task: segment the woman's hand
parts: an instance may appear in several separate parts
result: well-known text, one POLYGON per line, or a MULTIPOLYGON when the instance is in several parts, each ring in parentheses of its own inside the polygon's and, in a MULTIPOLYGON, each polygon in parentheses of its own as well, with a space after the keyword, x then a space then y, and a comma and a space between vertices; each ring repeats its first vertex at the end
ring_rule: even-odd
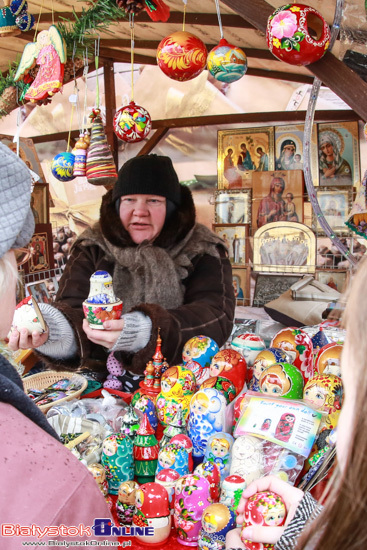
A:
POLYGON ((87 336, 89 340, 96 344, 100 345, 108 349, 112 348, 115 343, 119 337, 124 327, 124 319, 105 321, 103 324, 104 330, 90 328, 90 326, 85 318, 83 321, 83 329, 87 336))
POLYGON ((239 527, 228 532, 226 536, 226 549, 231 550, 229 549, 236 548, 241 548, 245 549, 246 548, 244 544, 241 539, 241 530, 239 527))
POLYGON ((16 351, 20 349, 32 349, 37 348, 45 344, 49 336, 49 332, 39 333, 38 331, 34 331, 30 334, 26 328, 19 329, 19 331, 13 328, 8 335, 8 346, 12 351, 16 351))
POLYGON ((258 542, 274 544, 280 539, 286 527, 293 518, 296 510, 304 494, 300 489, 296 488, 274 476, 268 476, 259 479, 253 482, 243 491, 241 499, 237 509, 238 516, 236 521, 238 525, 242 525, 244 521, 244 512, 245 504, 249 498, 257 492, 264 491, 271 491, 282 497, 285 503, 287 511, 286 523, 280 527, 256 526, 250 526, 245 528, 242 534, 243 537, 254 542, 258 542))

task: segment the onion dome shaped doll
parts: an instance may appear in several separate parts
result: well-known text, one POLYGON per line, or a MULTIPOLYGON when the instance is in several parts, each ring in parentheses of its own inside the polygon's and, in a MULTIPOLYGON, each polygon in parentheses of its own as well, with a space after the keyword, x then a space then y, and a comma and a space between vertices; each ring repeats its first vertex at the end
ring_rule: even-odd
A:
POLYGON ((313 346, 311 338, 306 332, 299 328, 289 327, 280 330, 273 338, 269 347, 279 348, 293 356, 291 363, 295 365, 300 371, 303 377, 305 383, 314 376, 313 353, 313 346))
POLYGON ((192 454, 193 448, 192 442, 190 438, 185 434, 178 434, 174 436, 173 436, 169 442, 169 443, 174 444, 176 444, 183 447, 187 450, 188 454, 188 462, 189 470, 190 474, 193 471, 194 467, 192 454))
POLYGON ((219 351, 219 347, 213 339, 206 336, 200 335, 189 339, 184 346, 182 354, 183 364, 194 373, 197 385, 198 386, 209 377, 209 372, 208 370, 213 356, 219 351))
POLYGON ((341 377, 341 368, 340 364, 343 347, 342 345, 333 342, 321 347, 315 359, 315 374, 330 374, 335 375, 341 377))
POLYGON ((246 378, 247 366, 246 362, 240 353, 232 349, 224 349, 215 354, 210 364, 209 373, 211 377, 216 377, 221 376, 228 379, 235 385, 237 396, 243 388, 246 378))
POLYGON ((205 450, 208 439, 214 433, 223 431, 225 426, 225 421, 226 399, 220 392, 213 388, 206 388, 196 393, 192 398, 190 405, 190 411, 188 423, 188 434, 193 444, 193 452, 194 462, 199 463, 205 454, 205 450))
POLYGON ((107 436, 103 441, 101 462, 105 469, 109 488, 109 493, 113 494, 117 494, 121 482, 130 480, 134 478, 133 444, 132 440, 125 434, 118 433, 107 436))
POLYGON ((166 427, 177 413, 179 405, 181 406, 184 418, 186 419, 189 412, 190 399, 196 390, 196 382, 194 374, 188 369, 179 365, 168 368, 163 374, 161 380, 161 392, 157 395, 156 407, 159 421, 166 427))
POLYGON ((135 506, 135 501, 136 491, 139 487, 138 483, 132 480, 130 480, 121 483, 118 490, 118 495, 116 503, 116 514, 121 525, 122 524, 132 524, 134 514, 136 509, 135 506))
POLYGON ((225 550, 225 539, 227 532, 235 527, 235 515, 233 511, 224 504, 215 503, 208 506, 204 511, 202 518, 202 528, 199 534, 198 547, 203 550, 210 548, 215 548, 215 550, 225 550))
POLYGON ((204 509, 212 502, 210 494, 210 488, 208 480, 196 474, 189 474, 181 478, 176 482, 175 491, 175 500, 174 521, 177 532, 177 539, 181 544, 191 546, 196 546, 198 541, 199 534, 201 527, 201 520, 204 509))
POLYGON ((167 490, 169 502, 169 508, 172 516, 174 512, 175 490, 175 486, 176 482, 181 476, 177 471, 168 468, 162 470, 158 473, 157 473, 155 478, 155 482, 160 484, 167 490))
POLYGON ((169 537, 171 526, 171 516, 169 508, 168 494, 165 488, 158 483, 154 482, 142 484, 136 491, 135 500, 136 512, 133 517, 133 525, 140 527, 154 527, 154 532, 153 536, 148 536, 136 534, 135 536, 138 542, 159 547, 164 544, 169 537))
POLYGON ((162 469, 172 469, 178 472, 181 476, 185 475, 189 473, 188 458, 188 451, 183 447, 177 444, 173 443, 161 448, 158 455, 158 462, 156 472, 156 476, 162 469))
POLYGON ((220 498, 219 502, 227 506, 236 512, 239 503, 242 495, 243 490, 247 487, 247 483, 243 477, 236 475, 230 475, 225 478, 222 483, 221 489, 220 498))
POLYGON ((232 436, 224 432, 220 432, 209 437, 205 451, 204 462, 214 462, 218 467, 220 472, 221 480, 228 476, 230 471, 231 456, 231 452, 234 441, 232 436))
POLYGON ((280 397, 290 399, 302 399, 303 395, 303 379, 301 373, 295 366, 288 363, 278 363, 267 368, 261 375, 259 380, 260 392, 275 397, 280 397))
POLYGON ((248 435, 244 435, 237 438, 234 443, 232 450, 232 460, 230 470, 230 476, 237 475, 245 479, 247 484, 263 476, 264 472, 264 464, 263 441, 262 439, 248 435))
MULTIPOLYGON (((244 511, 244 521, 241 532, 247 527, 252 526, 257 526, 261 525, 268 526, 280 526, 285 523, 287 512, 285 504, 282 498, 278 495, 269 491, 265 491, 256 493, 247 500, 244 511)), ((270 544, 254 543, 246 539, 241 535, 242 542, 243 542, 248 550, 261 550, 265 548, 271 549, 275 546, 270 544)))
POLYGON ((249 384, 249 390, 254 391, 260 391, 259 382, 260 377, 263 371, 270 366, 277 363, 284 362, 290 362, 290 356, 284 351, 280 349, 276 348, 268 348, 260 351, 255 360, 253 364, 252 372, 252 376, 251 380, 249 384))
POLYGON ((212 462, 203 462, 197 466, 194 471, 194 474, 198 475, 207 479, 210 485, 210 495, 213 502, 218 502, 220 495, 220 473, 218 465, 212 462))

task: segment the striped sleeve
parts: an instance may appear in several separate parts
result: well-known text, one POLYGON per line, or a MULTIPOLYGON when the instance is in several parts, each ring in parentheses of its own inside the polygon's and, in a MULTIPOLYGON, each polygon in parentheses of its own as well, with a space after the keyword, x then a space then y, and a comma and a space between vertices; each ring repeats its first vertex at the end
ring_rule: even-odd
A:
POLYGON ((110 351, 119 351, 136 352, 144 348, 148 343, 151 337, 152 323, 150 317, 139 311, 133 311, 135 312, 128 313, 122 316, 124 320, 124 327, 119 336, 116 342, 110 351))
POLYGON ((306 524, 310 520, 314 520, 321 512, 323 508, 311 495, 310 493, 306 492, 299 504, 295 513, 294 517, 286 528, 282 536, 274 547, 274 550, 293 550, 299 536, 304 529, 306 524))

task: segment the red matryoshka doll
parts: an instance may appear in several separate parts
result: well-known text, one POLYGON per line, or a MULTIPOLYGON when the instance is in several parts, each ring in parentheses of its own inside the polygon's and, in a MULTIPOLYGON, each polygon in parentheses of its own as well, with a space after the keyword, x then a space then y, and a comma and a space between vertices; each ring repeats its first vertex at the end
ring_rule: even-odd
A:
POLYGON ((163 374, 161 378, 161 391, 157 397, 156 405, 159 421, 165 426, 170 423, 173 418, 177 413, 179 405, 181 407, 184 418, 186 419, 189 412, 190 399, 196 390, 196 382, 194 374, 186 368, 179 365, 168 368, 163 374))
POLYGON ((202 519, 202 528, 199 534, 198 547, 202 550, 206 550, 209 548, 214 548, 217 550, 225 550, 225 540, 227 532, 234 528, 235 524, 235 515, 232 509, 224 504, 216 503, 208 506, 204 511, 202 519))
POLYGON ((341 368, 340 364, 343 347, 342 345, 333 342, 326 345, 321 348, 318 353, 315 360, 315 371, 320 374, 330 374, 335 375, 341 377, 341 368))
POLYGON ((260 377, 263 371, 270 366, 277 363, 286 362, 291 362, 291 357, 282 350, 278 348, 271 348, 262 350, 257 356, 253 364, 252 372, 252 376, 251 380, 249 384, 249 390, 254 391, 260 391, 259 382, 260 377))
POLYGON ((247 369, 247 365, 245 360, 239 352, 232 349, 224 349, 215 354, 215 355, 212 359, 210 366, 209 371, 211 377, 217 377, 221 376, 231 381, 234 385, 236 389, 236 395, 238 395, 243 388, 245 382, 247 369))
POLYGON ((280 330, 273 338, 271 342, 271 347, 279 348, 281 349, 293 357, 292 363, 299 369, 303 377, 305 383, 314 376, 313 355, 313 346, 311 338, 306 332, 299 328, 289 327, 280 330))
POLYGON ((179 434, 174 436, 173 436, 170 441, 171 444, 177 444, 183 447, 187 450, 189 458, 188 460, 189 470, 191 472, 193 471, 194 467, 192 454, 193 450, 193 447, 191 439, 186 435, 184 434, 179 434))
POLYGON ((171 526, 171 516, 169 508, 168 494, 166 489, 158 483, 154 482, 150 482, 142 485, 136 491, 135 500, 136 512, 133 518, 133 525, 137 527, 154 527, 154 536, 150 536, 135 534, 136 539, 142 544, 157 546, 163 545, 169 537, 171 526))
POLYGON ((118 490, 118 495, 116 503, 116 513, 119 520, 120 524, 131 524, 133 520, 133 516, 135 512, 135 501, 136 491, 139 487, 138 483, 132 480, 122 482, 118 490))
POLYGON ((195 467, 194 474, 206 478, 210 485, 210 497, 214 503, 219 501, 220 491, 220 480, 221 482, 220 474, 220 470, 217 464, 210 462, 204 462, 195 467))
MULTIPOLYGON (((285 523, 287 511, 283 499, 278 495, 269 491, 265 491, 256 493, 247 500, 244 511, 244 522, 242 526, 242 532, 246 527, 263 525, 264 526, 281 526, 285 523)), ((241 538, 247 550, 262 550, 266 548, 271 549, 275 545, 259 543, 254 543, 244 538, 241 533, 241 538)))
POLYGON ((177 471, 168 468, 162 470, 157 474, 155 478, 155 482, 160 484, 167 490, 169 502, 169 508, 172 516, 174 512, 175 490, 175 486, 176 482, 181 476, 177 471))
POLYGON ((214 355, 219 351, 219 347, 213 339, 207 336, 199 335, 190 339, 185 343, 182 354, 183 364, 192 371, 195 376, 197 387, 209 377, 209 366, 214 355))
POLYGON ((303 389, 304 385, 302 375, 299 370, 295 366, 288 363, 279 363, 269 367, 261 374, 259 382, 260 392, 273 397, 282 397, 288 399, 302 399, 303 395, 303 389))
POLYGON ((204 510, 212 501, 210 494, 210 488, 208 480, 196 474, 189 474, 182 477, 176 482, 175 489, 175 500, 174 521, 177 532, 177 539, 179 543, 189 546, 197 546, 199 534, 201 527, 201 520, 204 510))
POLYGON ((340 377, 330 374, 319 374, 308 381, 304 388, 303 398, 306 404, 308 404, 315 409, 327 413, 327 417, 322 417, 319 429, 320 432, 326 429, 331 430, 335 428, 337 424, 341 409, 343 397, 343 385, 340 377))

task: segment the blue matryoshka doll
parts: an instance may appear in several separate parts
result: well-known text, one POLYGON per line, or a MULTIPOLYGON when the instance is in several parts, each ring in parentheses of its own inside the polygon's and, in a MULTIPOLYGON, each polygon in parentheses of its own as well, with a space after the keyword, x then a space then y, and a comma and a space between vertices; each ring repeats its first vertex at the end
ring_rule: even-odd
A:
POLYGON ((158 419, 155 406, 153 401, 146 395, 142 395, 136 402, 134 405, 134 408, 139 410, 147 415, 150 424, 155 431, 158 425, 158 419))
POLYGON ((231 456, 231 451, 234 440, 232 436, 224 432, 219 432, 210 436, 207 443, 204 459, 205 462, 214 462, 219 468, 221 478, 222 482, 230 473, 231 456))
POLYGON ((171 469, 177 471, 181 476, 185 475, 189 473, 189 458, 187 449, 175 443, 164 446, 159 452, 156 472, 156 476, 162 469, 171 469))
POLYGON ((193 372, 198 386, 209 377, 209 366, 214 355, 219 351, 219 347, 213 339, 207 336, 199 335, 190 339, 185 343, 182 354, 183 364, 193 372))

